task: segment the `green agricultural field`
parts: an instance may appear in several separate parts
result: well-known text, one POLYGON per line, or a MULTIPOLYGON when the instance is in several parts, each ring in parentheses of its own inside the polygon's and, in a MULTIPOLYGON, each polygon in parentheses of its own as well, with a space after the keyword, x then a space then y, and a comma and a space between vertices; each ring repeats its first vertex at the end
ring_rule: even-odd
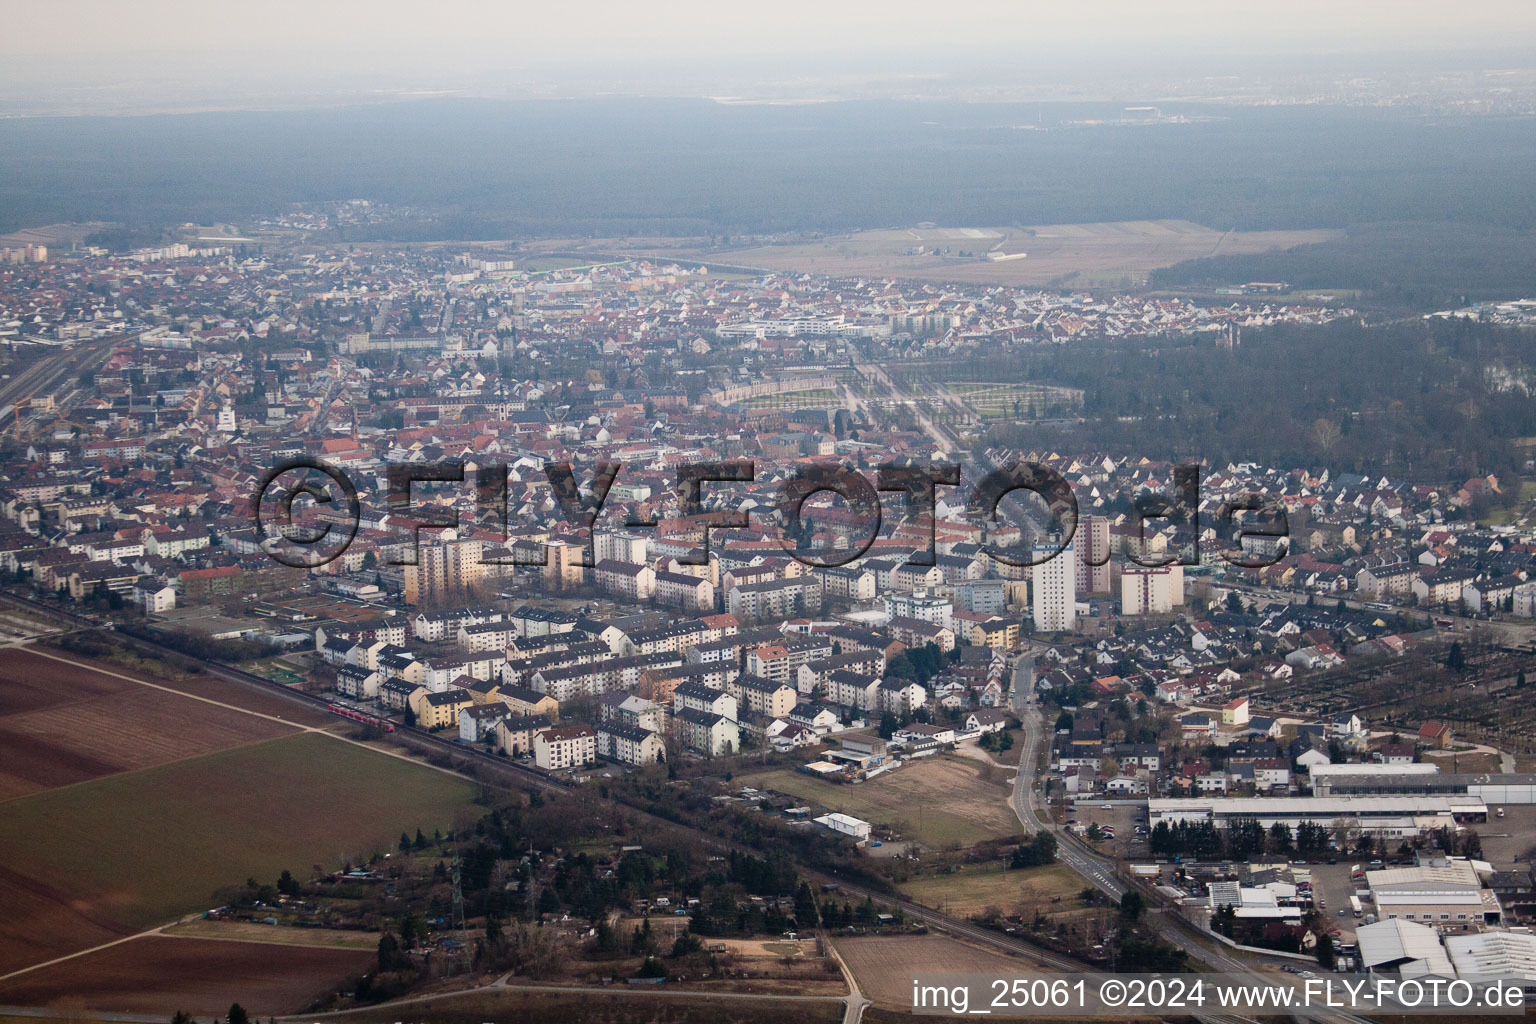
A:
POLYGON ((207 906, 216 890, 254 877, 270 883, 284 868, 306 877, 317 864, 331 869, 393 847, 402 831, 450 829, 475 798, 478 787, 465 780, 352 744, 307 733, 26 796, 0 804, 0 860, 12 876, 59 894, 78 910, 134 928, 153 926, 207 906))

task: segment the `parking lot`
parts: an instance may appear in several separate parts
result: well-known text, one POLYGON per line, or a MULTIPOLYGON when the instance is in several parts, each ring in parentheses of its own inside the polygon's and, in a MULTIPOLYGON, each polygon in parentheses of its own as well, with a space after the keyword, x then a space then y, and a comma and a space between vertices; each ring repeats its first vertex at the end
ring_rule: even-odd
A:
POLYGON ((1490 804, 1488 821, 1475 826, 1482 843, 1483 855, 1501 870, 1508 870, 1519 865, 1528 866, 1536 849, 1536 805, 1490 804), (1505 818, 1497 818, 1496 813, 1501 807, 1505 813, 1505 818))
MULTIPOLYGON (((1363 862, 1341 860, 1336 864, 1315 864, 1308 867, 1312 875, 1314 902, 1332 926, 1336 927, 1343 933, 1339 941, 1354 943, 1356 928, 1363 923, 1363 918, 1358 920, 1351 913, 1349 898, 1357 888, 1364 888, 1364 882, 1352 883, 1350 877, 1352 864, 1360 863, 1363 870, 1367 867, 1363 862), (1326 910, 1322 905, 1325 901, 1326 910)), ((1365 911, 1370 914, 1372 908, 1366 904, 1365 911)))
POLYGON ((1105 852, 1128 859, 1143 858, 1149 855, 1145 834, 1137 834, 1136 827, 1145 824, 1145 803, 1085 799, 1077 802, 1076 807, 1067 811, 1066 819, 1085 830, 1094 824, 1114 829, 1114 838, 1099 845, 1105 852))

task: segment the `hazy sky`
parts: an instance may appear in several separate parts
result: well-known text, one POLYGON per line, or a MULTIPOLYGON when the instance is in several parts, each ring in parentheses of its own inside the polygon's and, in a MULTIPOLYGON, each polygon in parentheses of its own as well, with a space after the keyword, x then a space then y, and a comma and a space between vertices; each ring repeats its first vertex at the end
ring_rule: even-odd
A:
POLYGON ((778 0, 772 3, 600 0, 433 0, 262 0, 0 0, 0 82, 13 93, 108 82, 127 88, 168 81, 200 89, 360 75, 410 88, 460 88, 466 76, 620 64, 679 76, 681 92, 709 91, 706 69, 733 58, 799 75, 833 75, 883 64, 880 70, 918 72, 967 67, 967 55, 990 66, 1101 65, 1128 58, 1218 58, 1246 54, 1304 54, 1536 46, 1536 2, 1521 0, 988 0, 982 2, 778 0))
POLYGON ((767 5, 699 0, 539 2, 524 0, 263 0, 257 3, 219 0, 2 0, 6 30, 0 37, 0 54, 52 56, 132 50, 311 52, 317 49, 445 61, 457 51, 541 60, 686 56, 703 52, 730 54, 809 54, 850 48, 963 47, 981 40, 1032 49, 1061 46, 1126 49, 1140 42, 1224 45, 1246 50, 1418 48, 1493 42, 1509 46, 1536 33, 1536 4, 1523 0, 1079 0, 934 3, 930 0, 841 3, 831 0, 778 0, 767 5))

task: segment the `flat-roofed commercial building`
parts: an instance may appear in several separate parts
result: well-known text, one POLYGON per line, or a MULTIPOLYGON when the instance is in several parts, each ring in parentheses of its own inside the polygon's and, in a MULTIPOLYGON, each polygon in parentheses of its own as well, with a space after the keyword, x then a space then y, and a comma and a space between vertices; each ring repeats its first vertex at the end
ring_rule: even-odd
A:
POLYGON ((1434 764, 1417 763, 1405 765, 1364 764, 1315 766, 1312 770, 1313 794, 1321 796, 1378 795, 1382 796, 1439 795, 1476 797, 1489 805, 1536 804, 1536 773, 1441 773, 1434 764))
POLYGON ((1255 819, 1267 828, 1278 822, 1294 828, 1304 821, 1332 828, 1340 823, 1387 838, 1407 838, 1438 827, 1452 827, 1459 822, 1487 820, 1487 804, 1472 796, 1395 796, 1152 799, 1148 801, 1150 827, 1161 821, 1212 821, 1220 828, 1237 819, 1255 819))
POLYGON ((1465 930, 1500 923, 1502 910, 1495 892, 1482 886, 1482 880, 1473 864, 1465 859, 1442 859, 1410 867, 1396 867, 1367 871, 1366 880, 1380 920, 1406 920, 1446 930, 1465 930))

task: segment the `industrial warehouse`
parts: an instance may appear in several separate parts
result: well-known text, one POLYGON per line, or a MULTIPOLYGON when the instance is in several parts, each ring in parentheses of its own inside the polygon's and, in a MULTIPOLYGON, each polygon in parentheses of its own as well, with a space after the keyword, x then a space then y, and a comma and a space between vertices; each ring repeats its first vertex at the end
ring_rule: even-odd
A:
POLYGON ((1399 765, 1361 764, 1319 765, 1311 773, 1313 791, 1316 796, 1407 795, 1440 796, 1473 796, 1489 804, 1536 805, 1536 774, 1441 773, 1436 765, 1423 763, 1399 765))
POLYGON ((1329 827, 1343 822, 1356 829, 1394 840, 1417 836, 1431 829, 1487 820, 1488 809, 1484 799, 1468 795, 1327 796, 1251 798, 1194 798, 1152 799, 1148 801, 1148 824, 1209 821, 1222 829, 1236 820, 1255 820, 1267 828, 1279 822, 1293 829, 1304 821, 1329 827))

